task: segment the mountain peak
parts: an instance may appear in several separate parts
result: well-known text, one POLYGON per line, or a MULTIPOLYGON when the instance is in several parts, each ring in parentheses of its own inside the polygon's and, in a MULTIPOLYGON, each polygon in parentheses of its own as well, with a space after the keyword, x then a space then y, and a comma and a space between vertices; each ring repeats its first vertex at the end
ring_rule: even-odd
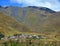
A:
POLYGON ((33 8, 46 11, 47 12, 54 13, 56 12, 50 9, 45 7, 41 7, 33 6, 28 6, 28 8, 33 8))

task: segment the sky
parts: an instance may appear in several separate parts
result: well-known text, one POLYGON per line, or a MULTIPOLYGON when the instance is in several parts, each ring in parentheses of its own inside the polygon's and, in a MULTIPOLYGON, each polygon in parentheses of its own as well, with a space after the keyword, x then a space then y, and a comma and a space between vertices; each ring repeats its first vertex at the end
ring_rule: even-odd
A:
POLYGON ((3 6, 17 6, 21 7, 32 6, 42 7, 46 7, 56 11, 60 11, 60 0, 0 0, 0 5, 3 6))

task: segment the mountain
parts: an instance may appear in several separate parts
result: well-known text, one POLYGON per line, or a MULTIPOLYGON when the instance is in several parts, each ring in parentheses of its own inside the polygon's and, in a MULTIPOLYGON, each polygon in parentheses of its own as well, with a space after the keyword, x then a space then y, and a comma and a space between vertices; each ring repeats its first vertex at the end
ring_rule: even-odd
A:
POLYGON ((60 28, 59 30, 60 25, 59 27, 60 23, 59 25, 60 21, 59 23, 60 17, 60 11, 59 13, 52 10, 48 8, 44 7, 38 7, 34 6, 22 7, 16 7, 11 6, 7 7, 2 7, 4 8, 0 7, 0 9, 3 13, 7 14, 12 17, 16 20, 23 25, 27 27, 32 31, 37 32, 44 33, 48 34, 46 33, 50 34, 49 33, 51 34, 56 33, 58 34, 60 31, 59 32, 60 28))
POLYGON ((45 11, 46 12, 54 13, 56 12, 48 8, 44 7, 40 7, 32 6, 28 6, 28 8, 33 8, 45 11))
POLYGON ((6 36, 15 34, 21 32, 25 31, 26 32, 28 30, 30 30, 18 22, 12 17, 7 15, 8 14, 5 14, 0 11, 0 33, 2 33, 6 35, 6 36))

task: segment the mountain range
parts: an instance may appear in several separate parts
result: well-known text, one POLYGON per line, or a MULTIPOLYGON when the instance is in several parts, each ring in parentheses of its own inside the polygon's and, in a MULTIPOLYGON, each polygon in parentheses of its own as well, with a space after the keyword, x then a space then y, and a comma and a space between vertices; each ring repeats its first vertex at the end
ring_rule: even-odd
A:
MULTIPOLYGON (((16 31, 22 31, 23 32, 27 31, 27 32, 32 31, 32 32, 40 32, 40 33, 45 33, 45 34, 59 34, 60 33, 60 21, 59 20, 60 20, 60 12, 56 12, 56 11, 54 11, 48 8, 45 7, 28 6, 28 7, 15 7, 15 6, 2 7, 2 6, 0 6, 0 11, 2 12, 0 14, 1 17, 0 18, 1 21, 3 21, 3 22, 0 22, 0 23, 5 23, 5 24, 3 24, 1 26, 3 26, 3 29, 4 29, 4 25, 6 25, 7 27, 5 27, 7 30, 3 32, 6 32, 6 33, 10 31, 15 32, 15 29, 16 31), (5 18, 5 16, 8 18, 5 18), (1 15, 1 14, 3 14, 1 15), (6 20, 6 21, 5 21, 6 20), (5 22, 6 22, 6 23, 5 22), (6 24, 7 24, 7 25, 6 24), (13 31, 12 30, 13 30, 13 31)), ((2 30, 0 31, 1 32, 2 30)))

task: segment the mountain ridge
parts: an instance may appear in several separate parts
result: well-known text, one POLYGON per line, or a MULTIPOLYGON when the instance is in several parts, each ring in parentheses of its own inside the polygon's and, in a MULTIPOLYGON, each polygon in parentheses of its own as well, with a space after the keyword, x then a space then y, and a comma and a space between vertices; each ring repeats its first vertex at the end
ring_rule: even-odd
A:
POLYGON ((0 6, 0 8, 6 8, 4 9, 11 7, 22 8, 33 8, 41 10, 43 10, 47 11, 51 13, 55 13, 57 11, 52 10, 49 8, 45 7, 41 7, 33 6, 21 7, 12 6, 8 6, 4 7, 0 6))

